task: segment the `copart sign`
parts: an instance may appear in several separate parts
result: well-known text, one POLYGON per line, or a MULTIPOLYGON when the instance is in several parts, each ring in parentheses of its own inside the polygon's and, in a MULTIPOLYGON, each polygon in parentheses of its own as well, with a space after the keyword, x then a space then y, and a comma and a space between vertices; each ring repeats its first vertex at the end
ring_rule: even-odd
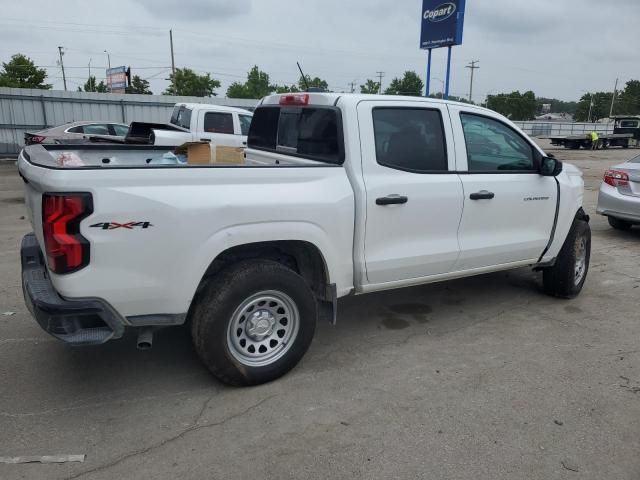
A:
POLYGON ((465 0, 453 0, 449 1, 435 0, 423 0, 421 43, 420 47, 424 49, 436 48, 461 44, 463 31, 464 18, 465 0))

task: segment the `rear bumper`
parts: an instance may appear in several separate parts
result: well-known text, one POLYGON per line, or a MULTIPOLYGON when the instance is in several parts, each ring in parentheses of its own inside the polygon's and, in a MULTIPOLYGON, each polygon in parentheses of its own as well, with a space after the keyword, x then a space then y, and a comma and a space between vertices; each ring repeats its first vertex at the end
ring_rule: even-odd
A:
POLYGON ((49 334, 71 345, 97 345, 122 336, 124 332, 124 322, 119 314, 108 304, 101 299, 67 300, 61 297, 50 282, 38 243, 34 234, 28 234, 23 238, 21 248, 22 280, 24 298, 27 307, 40 326, 49 334))
POLYGON ((640 197, 636 197, 619 193, 616 188, 604 184, 600 189, 597 209, 597 213, 605 216, 609 216, 630 222, 640 224, 640 197))

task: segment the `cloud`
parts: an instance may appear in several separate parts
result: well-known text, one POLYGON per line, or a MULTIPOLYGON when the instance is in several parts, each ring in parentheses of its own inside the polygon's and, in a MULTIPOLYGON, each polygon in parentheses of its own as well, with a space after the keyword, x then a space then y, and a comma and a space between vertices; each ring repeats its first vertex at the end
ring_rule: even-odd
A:
POLYGON ((251 0, 185 0, 181 2, 177 2, 173 0, 135 0, 135 2, 141 5, 153 16, 160 19, 168 19, 196 21, 206 21, 218 19, 225 19, 233 16, 248 14, 251 10, 251 0))

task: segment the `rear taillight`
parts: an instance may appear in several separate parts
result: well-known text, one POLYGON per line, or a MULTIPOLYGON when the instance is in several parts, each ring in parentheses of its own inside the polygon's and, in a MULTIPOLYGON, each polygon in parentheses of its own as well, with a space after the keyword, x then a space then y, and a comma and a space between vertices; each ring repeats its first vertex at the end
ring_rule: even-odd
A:
POLYGON ((605 183, 614 187, 625 187, 629 185, 629 177, 627 173, 615 170, 607 170, 604 175, 603 179, 605 183))
POLYGON ((80 233, 80 222, 93 212, 92 196, 88 193, 75 193, 73 194, 44 194, 42 198, 42 215, 43 231, 47 262, 50 270, 57 274, 68 274, 79 270, 88 265, 90 257, 90 244, 80 233))
POLYGON ((28 138, 28 142, 31 144, 40 144, 45 141, 46 137, 44 136, 39 136, 33 135, 28 138))
POLYGON ((282 106, 303 106, 308 105, 309 101, 309 94, 288 94, 280 97, 279 104, 282 106))

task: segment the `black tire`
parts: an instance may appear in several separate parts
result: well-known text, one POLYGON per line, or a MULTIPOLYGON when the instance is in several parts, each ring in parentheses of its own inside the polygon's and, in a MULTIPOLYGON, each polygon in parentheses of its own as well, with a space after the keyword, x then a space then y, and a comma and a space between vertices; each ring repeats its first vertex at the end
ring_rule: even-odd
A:
MULTIPOLYGON (((233 386, 248 386, 262 384, 279 378, 295 367, 308 349, 314 336, 317 317, 317 304, 313 293, 303 278, 290 269, 276 262, 265 260, 251 260, 240 262, 227 268, 208 281, 194 302, 191 314, 191 333, 197 354, 212 374, 225 384, 233 386), (236 318, 257 314, 260 308, 268 309, 267 305, 251 310, 252 314, 238 310, 254 297, 268 293, 281 296, 295 305, 291 308, 298 313, 298 322, 292 321, 289 325, 297 324, 297 333, 293 332, 288 342, 283 341, 276 347, 286 351, 281 356, 266 364, 256 366, 250 361, 243 362, 238 356, 242 356, 241 347, 234 344, 231 322, 242 329, 249 343, 254 342, 249 337, 249 321, 236 318)), ((280 323, 287 318, 276 320, 273 316, 275 325, 270 328, 280 336, 280 323)), ((272 341, 279 342, 274 335, 272 341)))
POLYGON ((543 270, 543 283, 545 293, 556 297, 569 299, 575 297, 581 292, 587 277, 589 267, 591 247, 591 230, 589 224, 585 221, 576 219, 573 223, 572 227, 556 260, 556 264, 552 267, 543 270), (582 239, 584 239, 586 251, 584 261, 584 271, 577 282, 577 257, 576 253, 582 239))
POLYGON ((632 228, 632 224, 631 223, 614 217, 608 216, 608 221, 611 227, 618 230, 627 231, 631 229, 632 228))

